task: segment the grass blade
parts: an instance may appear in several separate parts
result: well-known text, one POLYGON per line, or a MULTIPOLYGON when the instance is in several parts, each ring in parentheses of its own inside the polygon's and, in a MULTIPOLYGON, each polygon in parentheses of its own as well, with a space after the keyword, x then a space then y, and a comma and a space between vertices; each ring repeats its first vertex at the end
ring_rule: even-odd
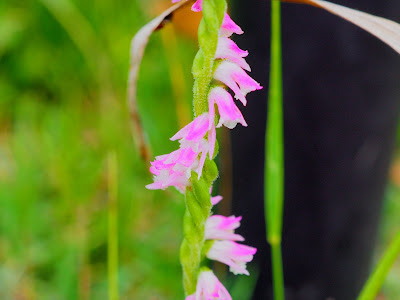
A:
POLYGON ((391 268, 400 254, 400 231, 399 231, 379 262, 374 271, 369 278, 366 283, 357 299, 358 300, 374 300, 378 294, 383 284, 385 279, 391 268))
POLYGON ((284 194, 284 160, 283 137, 283 102, 282 79, 282 58, 281 35, 281 5, 279 0, 271 0, 271 61, 270 74, 269 97, 267 119, 265 155, 265 212, 267 232, 267 239, 271 247, 271 253, 273 280, 274 300, 284 300, 284 285, 282 261, 281 250, 281 240, 284 194))

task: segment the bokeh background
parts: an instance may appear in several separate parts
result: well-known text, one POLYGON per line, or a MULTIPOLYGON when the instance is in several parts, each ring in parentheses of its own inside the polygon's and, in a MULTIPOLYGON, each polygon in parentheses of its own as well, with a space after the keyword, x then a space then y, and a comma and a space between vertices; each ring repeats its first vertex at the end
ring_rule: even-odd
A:
MULTIPOLYGON (((136 150, 130 130, 130 121, 126 103, 126 87, 129 58, 130 41, 138 29, 170 4, 168 0, 94 1, 60 0, 30 0, 22 1, 2 0, 0 4, 0 299, 61 299, 108 299, 109 266, 118 267, 119 293, 120 299, 183 299, 178 251, 182 236, 183 197, 175 190, 149 191, 143 187, 151 181, 147 162, 143 161, 136 150), (117 257, 108 255, 110 245, 118 246, 117 257), (111 198, 117 198, 117 210, 110 204, 111 198), (115 226, 109 226, 109 219, 118 221, 115 226)), ((175 149, 176 144, 167 139, 191 118, 191 63, 197 50, 196 37, 198 15, 186 10, 177 14, 173 23, 151 37, 142 65, 138 85, 139 108, 153 155, 166 153, 175 149)), ((377 259, 400 226, 400 160, 394 158, 383 211, 379 242, 376 253, 377 259)), ((381 298, 394 300, 400 299, 400 261, 388 277, 381 298)), ((246 291, 255 279, 239 277, 235 282, 227 282, 235 299, 246 299, 246 291)))

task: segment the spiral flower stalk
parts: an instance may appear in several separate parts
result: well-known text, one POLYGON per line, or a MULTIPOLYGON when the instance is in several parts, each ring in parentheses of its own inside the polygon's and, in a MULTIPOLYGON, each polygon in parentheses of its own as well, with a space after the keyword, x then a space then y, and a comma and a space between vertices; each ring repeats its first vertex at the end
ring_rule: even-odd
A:
POLYGON ((232 129, 239 123, 243 126, 248 126, 235 102, 234 98, 247 105, 246 95, 250 92, 261 89, 260 85, 245 72, 251 70, 245 59, 249 53, 241 49, 230 38, 232 34, 243 34, 242 30, 226 13, 227 6, 225 0, 197 0, 191 10, 204 12, 199 28, 199 50, 194 59, 192 71, 194 77, 193 98, 195 119, 173 136, 170 140, 179 141, 179 149, 168 154, 158 156, 151 164, 150 170, 153 175, 154 182, 146 186, 150 189, 164 189, 172 185, 185 195, 186 209, 183 222, 184 236, 180 251, 186 300, 231 299, 229 293, 210 270, 202 265, 206 258, 219 261, 228 265, 234 274, 249 274, 246 268, 246 263, 250 262, 257 251, 255 248, 238 243, 245 239, 233 231, 240 226, 241 217, 211 216, 211 207, 221 201, 221 196, 211 197, 212 184, 218 176, 218 169, 213 159, 217 153, 216 128, 223 126, 232 129), (234 93, 233 98, 227 87, 234 93))

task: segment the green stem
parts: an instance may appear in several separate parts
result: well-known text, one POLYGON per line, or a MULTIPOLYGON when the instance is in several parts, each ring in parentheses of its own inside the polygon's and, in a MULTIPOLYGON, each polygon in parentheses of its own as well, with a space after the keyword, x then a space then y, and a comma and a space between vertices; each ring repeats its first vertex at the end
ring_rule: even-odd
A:
POLYGON ((200 23, 198 32, 199 44, 200 48, 194 60, 193 65, 192 72, 195 80, 193 88, 193 100, 195 115, 197 116, 208 111, 208 100, 207 98, 210 86, 213 79, 213 70, 220 29, 226 9, 226 0, 208 0, 203 2, 202 7, 203 18, 200 23))
POLYGON ((183 227, 184 231, 184 239, 181 246, 180 253, 180 258, 182 266, 184 287, 186 296, 190 295, 195 293, 198 274, 201 266, 202 258, 202 251, 205 241, 204 237, 205 227, 205 223, 211 212, 211 204, 209 191, 212 183, 218 176, 218 170, 215 162, 207 159, 203 168, 203 175, 198 181, 196 173, 192 172, 191 181, 191 186, 187 188, 185 196, 186 210, 184 217, 183 227))
POLYGON ((395 237, 391 244, 384 254, 374 271, 367 281, 360 294, 356 300, 374 300, 378 294, 389 271, 393 265, 400 254, 400 230, 395 237))
POLYGON ((284 291, 283 286, 284 288, 283 275, 282 259, 281 250, 281 245, 282 244, 279 243, 275 244, 271 244, 272 266, 272 272, 274 280, 273 283, 274 287, 274 298, 277 299, 284 299, 284 291))
MULTIPOLYGON (((186 296, 194 294, 196 290, 197 278, 200 271, 202 260, 202 250, 205 243, 204 235, 205 227, 205 223, 211 212, 210 189, 212 182, 218 177, 218 170, 214 161, 206 159, 201 178, 197 180, 197 174, 193 172, 190 180, 192 185, 187 188, 185 196, 186 210, 183 223, 184 231, 184 238, 180 250, 180 257, 183 274, 183 282, 186 296)), ((208 111, 208 94, 213 78, 215 55, 218 43, 219 32, 226 9, 226 0, 205 0, 202 5, 202 9, 203 17, 198 29, 199 44, 200 48, 194 60, 192 71, 194 79, 193 96, 193 101, 195 116, 200 115, 208 111)))
POLYGON ((117 206, 118 190, 118 168, 117 157, 115 153, 110 153, 108 156, 108 253, 107 257, 108 273, 108 290, 109 300, 119 300, 118 277, 118 210, 117 206))
POLYGON ((281 36, 281 9, 279 0, 271 0, 271 61, 270 72, 269 95, 266 135, 265 174, 265 212, 267 232, 267 239, 271 246, 271 255, 273 275, 274 297, 275 300, 284 300, 284 283, 282 262, 281 249, 282 220, 283 216, 284 188, 284 160, 283 137, 283 103, 282 80, 282 59, 281 36))

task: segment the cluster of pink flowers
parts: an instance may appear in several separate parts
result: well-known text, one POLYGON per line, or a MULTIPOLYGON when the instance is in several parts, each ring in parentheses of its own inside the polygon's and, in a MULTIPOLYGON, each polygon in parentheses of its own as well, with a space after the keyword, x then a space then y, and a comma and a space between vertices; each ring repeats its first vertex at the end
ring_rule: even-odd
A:
MULTIPOLYGON (((215 58, 215 69, 208 95, 209 111, 198 116, 190 123, 176 133, 170 140, 174 141, 179 140, 180 145, 179 149, 168 154, 157 156, 151 164, 150 170, 153 175, 154 183, 145 186, 149 189, 164 189, 172 185, 184 194, 194 171, 200 179, 207 155, 213 160, 216 140, 216 128, 223 126, 232 129, 239 123, 243 126, 248 126, 236 104, 234 98, 242 102, 243 106, 247 104, 246 96, 249 92, 261 89, 260 85, 245 72, 251 70, 245 59, 249 52, 240 49, 230 38, 233 33, 242 34, 242 29, 225 13, 221 28, 219 32, 218 43, 215 58), (215 121, 216 115, 215 104, 218 110, 218 125, 215 121), (226 86, 233 92, 235 98, 227 91, 226 86)), ((245 265, 252 260, 258 249, 238 243, 244 241, 244 237, 234 232, 240 225, 241 217, 230 216, 212 215, 207 220, 205 224, 205 239, 209 248, 206 254, 207 258, 226 264, 232 273, 250 275, 245 265)), ((198 275, 196 290, 194 294, 188 296, 185 300, 232 300, 230 294, 217 278, 212 271, 207 268, 201 268, 198 275)), ((192 11, 202 11, 202 0, 197 0, 192 7, 192 11)), ((215 205, 222 200, 221 196, 211 197, 211 204, 215 205)), ((172 0, 173 4, 181 0, 172 0)))
MULTIPOLYGON (((207 258, 221 262, 229 266, 232 273, 250 275, 246 267, 246 263, 251 261, 257 250, 256 248, 237 243, 239 241, 244 241, 244 237, 234 232, 240 225, 241 217, 237 217, 233 216, 227 217, 220 215, 212 215, 207 219, 205 227, 205 239, 213 241, 212 245, 206 254, 207 258)), ((232 299, 229 293, 223 285, 210 269, 205 268, 199 273, 195 294, 189 295, 185 300, 230 300, 232 299)), ((221 196, 211 197, 213 206, 223 199, 221 196)))
MULTIPOLYGON (((223 126, 232 129, 239 123, 246 127, 247 124, 229 92, 225 89, 224 84, 233 91, 234 97, 246 105, 246 96, 249 92, 261 89, 260 85, 245 72, 251 70, 244 58, 248 55, 247 51, 242 50, 229 38, 233 33, 242 34, 242 29, 232 21, 228 14, 225 14, 219 36, 217 49, 215 57, 217 66, 214 73, 214 82, 210 89, 208 97, 209 105, 209 112, 198 116, 190 123, 173 136, 171 140, 179 140, 180 148, 173 152, 165 155, 157 156, 151 164, 150 170, 153 175, 154 183, 147 185, 147 189, 164 189, 172 185, 184 194, 193 170, 200 179, 207 153, 212 160, 214 153, 216 134, 216 128, 223 126), (219 121, 215 127, 215 103, 218 107, 219 121)), ((197 0, 192 7, 192 11, 202 11, 202 0, 197 0)), ((181 0, 172 0, 173 4, 181 0)))

